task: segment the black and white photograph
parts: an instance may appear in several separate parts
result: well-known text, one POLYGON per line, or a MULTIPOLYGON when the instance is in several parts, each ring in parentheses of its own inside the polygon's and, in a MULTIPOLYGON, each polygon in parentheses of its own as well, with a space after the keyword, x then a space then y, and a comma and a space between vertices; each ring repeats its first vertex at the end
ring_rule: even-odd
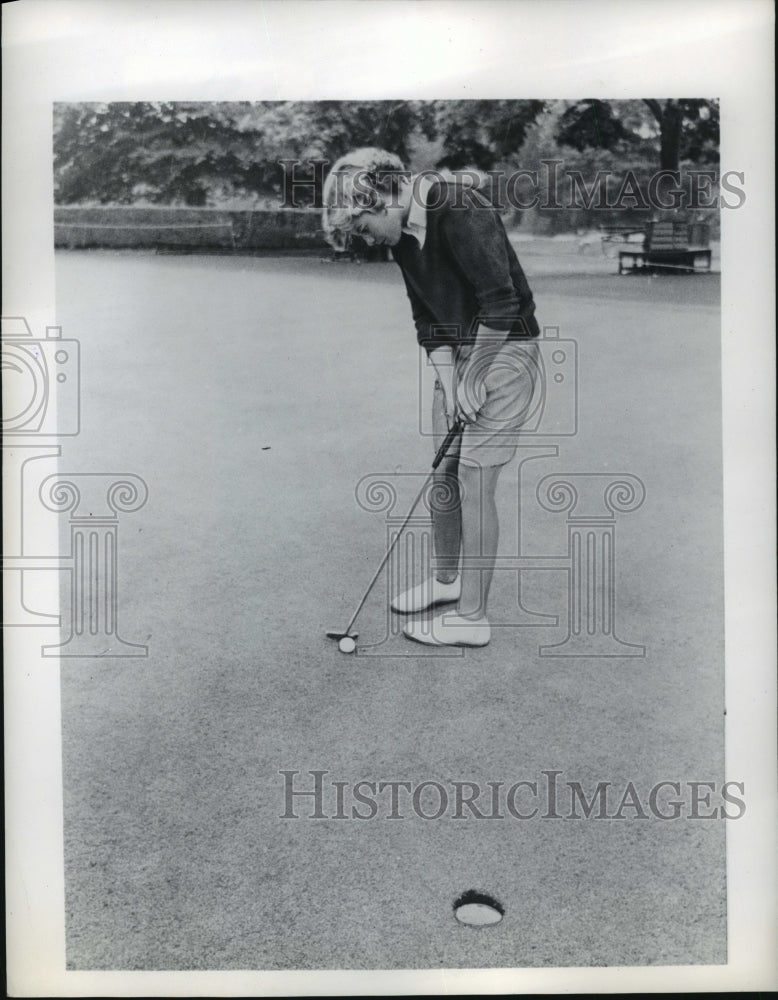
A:
POLYGON ((765 3, 449 2, 88 3, 22 0, 5 13, 3 407, 8 983, 9 995, 316 995, 768 989, 775 987, 774 304, 772 6, 765 3))

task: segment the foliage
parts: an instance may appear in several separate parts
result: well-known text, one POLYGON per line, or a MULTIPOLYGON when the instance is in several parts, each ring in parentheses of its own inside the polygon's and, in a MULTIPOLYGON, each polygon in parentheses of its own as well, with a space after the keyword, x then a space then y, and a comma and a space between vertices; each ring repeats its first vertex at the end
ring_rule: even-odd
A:
POLYGON ((713 165, 718 163, 719 128, 719 101, 702 99, 645 99, 641 101, 608 101, 587 99, 572 103, 565 111, 559 122, 558 141, 581 152, 586 149, 609 149, 622 155, 654 153, 656 165, 662 169, 678 169, 682 158, 699 164, 713 165))
MULTIPOLYGON (((584 208, 573 197, 570 175, 577 172, 591 189, 599 173, 607 174, 611 196, 617 190, 627 171, 632 171, 642 190, 655 169, 655 151, 651 142, 627 139, 621 130, 599 133, 611 135, 614 149, 579 141, 574 145, 576 134, 569 131, 577 106, 574 102, 559 101, 530 128, 517 160, 505 162, 504 169, 507 174, 518 167, 538 173, 538 185, 523 187, 521 197, 529 205, 531 194, 538 195, 538 204, 530 209, 513 213, 512 221, 534 232, 551 234, 579 229, 589 229, 605 224, 644 224, 645 212, 629 208, 584 208), (549 173, 554 160, 560 163, 554 177, 549 173), (571 145, 560 144, 560 135, 569 140, 571 145)), ((602 113, 600 107, 592 115, 602 113)), ((628 127, 626 122, 622 122, 625 131, 628 127)))
POLYGON ((556 139, 560 144, 581 151, 588 149, 603 149, 621 152, 629 148, 636 138, 636 132, 624 124, 614 113, 611 102, 600 100, 588 100, 575 103, 567 107, 559 119, 556 139))
MULTIPOLYGON (((544 106, 541 101, 395 101, 247 102, 144 102, 101 104, 56 104, 54 126, 55 197, 58 204, 93 202, 205 205, 241 200, 275 199, 282 189, 283 173, 279 160, 301 160, 294 177, 301 180, 316 178, 310 160, 332 161, 352 148, 373 144, 395 151, 405 162, 414 162, 416 152, 434 153, 436 162, 423 165, 476 166, 487 169, 500 157, 519 148, 527 126, 544 106)), ((300 188, 299 203, 313 202, 315 191, 300 188)))
POLYGON ((233 125, 240 112, 240 105, 228 104, 209 106, 187 103, 135 102, 129 103, 56 105, 54 119, 54 160, 55 200, 62 204, 86 201, 129 203, 138 200, 174 204, 204 205, 208 195, 206 177, 244 172, 247 165, 247 145, 233 125))
POLYGON ((54 110, 54 183, 56 204, 157 204, 245 208, 280 205, 284 176, 281 160, 298 161, 294 179, 312 182, 295 190, 295 200, 302 205, 315 203, 323 172, 317 173, 311 161, 332 161, 352 148, 373 144, 397 152, 413 170, 427 167, 488 170, 531 166, 532 159, 563 157, 571 169, 654 169, 674 157, 705 165, 718 162, 718 103, 710 100, 614 101, 466 100, 429 101, 209 102, 145 102, 56 104, 54 110))
MULTIPOLYGON (((144 200, 150 203, 198 205, 215 204, 226 199, 259 199, 277 194, 281 189, 283 174, 279 159, 334 159, 356 145, 384 145, 407 157, 409 136, 416 130, 430 132, 435 122, 431 108, 409 101, 360 102, 329 101, 321 102, 224 102, 220 103, 148 102, 100 104, 60 104, 55 106, 54 137, 55 199, 60 205, 87 201, 129 203, 144 200)), ((297 176, 305 178, 305 168, 297 176)))
POLYGON ((453 100, 436 102, 436 127, 443 144, 443 154, 437 166, 453 169, 473 168, 485 171, 493 169, 496 163, 517 152, 523 143, 528 128, 545 108, 547 103, 539 100, 453 100))

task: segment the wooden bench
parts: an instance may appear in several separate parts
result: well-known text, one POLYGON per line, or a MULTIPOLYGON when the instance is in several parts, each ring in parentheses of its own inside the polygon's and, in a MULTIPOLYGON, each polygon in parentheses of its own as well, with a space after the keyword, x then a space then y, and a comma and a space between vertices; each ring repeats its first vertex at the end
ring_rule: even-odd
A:
POLYGON ((672 271, 683 273, 692 273, 711 270, 712 252, 709 247, 710 228, 707 223, 700 222, 690 223, 679 220, 650 222, 646 228, 642 248, 619 250, 618 274, 623 274, 641 270, 672 271))

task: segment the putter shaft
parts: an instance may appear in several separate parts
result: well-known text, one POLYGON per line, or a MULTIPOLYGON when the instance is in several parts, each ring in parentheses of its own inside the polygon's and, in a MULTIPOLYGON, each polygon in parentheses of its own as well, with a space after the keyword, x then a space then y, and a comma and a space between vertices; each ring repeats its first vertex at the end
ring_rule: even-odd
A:
POLYGON ((452 443, 462 429, 462 424, 456 421, 450 429, 436 454, 432 464, 432 469, 416 497, 405 519, 395 535, 348 624, 345 631, 348 634, 362 609, 372 589, 394 550, 400 537, 414 513, 426 489, 432 474, 440 464, 452 443))

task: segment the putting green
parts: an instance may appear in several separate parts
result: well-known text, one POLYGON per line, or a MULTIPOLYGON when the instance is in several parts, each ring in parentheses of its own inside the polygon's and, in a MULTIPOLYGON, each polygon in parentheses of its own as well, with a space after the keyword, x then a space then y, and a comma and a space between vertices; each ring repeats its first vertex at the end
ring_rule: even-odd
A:
MULTIPOLYGON (((442 656, 389 633, 385 587, 377 587, 358 622, 360 651, 346 658, 323 633, 346 622, 387 544, 387 513, 360 508, 354 490, 364 475, 381 474, 397 487, 397 514, 430 464, 432 444, 419 434, 418 355, 405 296, 395 265, 327 265, 314 260, 71 252, 57 254, 57 322, 82 344, 81 434, 63 444, 62 469, 137 473, 149 484, 148 504, 119 522, 119 628, 125 640, 148 643, 148 660, 64 660, 62 670, 67 967, 83 969, 195 969, 380 968, 715 964, 726 961, 725 822, 690 819, 690 782, 723 782, 723 614, 718 279, 531 273, 540 321, 578 344, 578 434, 535 442, 560 453, 524 462, 520 496, 515 462, 500 481, 501 554, 521 552, 556 562, 521 575, 524 607, 560 618, 558 626, 519 627, 516 568, 496 572, 493 596, 494 639, 487 649, 442 656), (554 473, 633 474, 646 486, 644 504, 616 520, 616 611, 619 638, 645 647, 645 657, 545 658, 538 647, 564 639, 567 612, 567 514, 548 512, 536 502, 539 482, 554 473), (609 783, 607 813, 614 816, 630 781, 648 818, 626 806, 620 818, 558 819, 513 817, 505 793, 517 781, 535 782, 542 797, 552 771, 559 772, 559 815, 566 818, 576 781, 590 799, 599 781, 609 783), (475 934, 452 919, 452 903, 471 885, 490 887, 506 907, 502 921, 475 934), (648 793, 660 781, 680 782, 684 815, 671 822, 651 814, 648 793), (479 818, 465 805, 457 819, 454 781, 478 784, 481 812, 490 816, 489 782, 498 783, 500 819, 479 818), (374 794, 378 815, 365 821, 353 788, 360 781, 396 783, 398 818, 391 819, 391 787, 374 794), (287 771, 294 772, 292 791, 315 791, 314 771, 322 772, 322 818, 310 819, 316 796, 291 797, 295 818, 285 818, 287 771), (429 819, 438 806, 436 782, 450 798, 441 818, 429 819), (361 655, 361 645, 384 638, 375 655, 361 655)), ((514 797, 518 812, 531 812, 532 792, 524 785, 514 797)))

